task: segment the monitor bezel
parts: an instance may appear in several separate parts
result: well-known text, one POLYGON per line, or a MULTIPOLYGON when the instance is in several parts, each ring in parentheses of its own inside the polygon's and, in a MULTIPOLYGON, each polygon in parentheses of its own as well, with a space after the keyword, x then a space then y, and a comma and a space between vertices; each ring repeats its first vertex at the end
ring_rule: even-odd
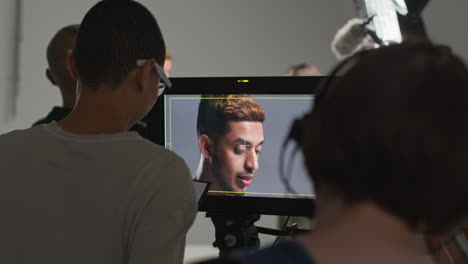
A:
MULTIPOLYGON (((245 76, 241 77, 182 77, 170 78, 173 85, 171 89, 166 89, 165 94, 182 94, 186 95, 215 94, 297 94, 314 95, 317 87, 323 77, 275 77, 254 77, 245 76)), ((314 212, 314 199, 296 198, 247 197, 233 196, 207 195, 203 201, 199 205, 199 211, 210 213, 251 214, 277 215, 294 216, 313 216, 314 212)), ((147 138, 151 141, 165 147, 164 115, 165 101, 162 95, 145 119, 147 123, 147 138)))

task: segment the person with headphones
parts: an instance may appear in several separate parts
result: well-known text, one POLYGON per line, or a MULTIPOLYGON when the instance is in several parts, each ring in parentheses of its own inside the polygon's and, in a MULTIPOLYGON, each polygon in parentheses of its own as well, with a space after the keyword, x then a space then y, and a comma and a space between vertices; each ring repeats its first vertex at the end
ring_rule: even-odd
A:
POLYGON ((364 263, 388 263, 415 264, 432 263, 423 242, 417 235, 435 236, 454 232, 468 217, 468 168, 468 123, 466 119, 468 112, 468 73, 466 65, 446 47, 418 40, 357 53, 344 61, 331 73, 342 77, 331 77, 321 86, 312 111, 294 123, 289 137, 298 144, 304 156, 305 165, 314 183, 316 194, 316 225, 314 230, 296 239, 235 259, 216 261, 220 263, 364 263))

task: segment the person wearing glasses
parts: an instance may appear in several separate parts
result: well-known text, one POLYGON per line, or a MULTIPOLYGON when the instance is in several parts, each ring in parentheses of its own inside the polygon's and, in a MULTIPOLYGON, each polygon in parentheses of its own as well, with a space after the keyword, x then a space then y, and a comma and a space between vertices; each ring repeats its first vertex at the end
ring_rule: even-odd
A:
POLYGON ((136 1, 113 1, 105 0, 97 3, 86 13, 80 25, 74 49, 68 57, 68 67, 72 76, 77 81, 77 102, 72 112, 63 120, 40 125, 24 130, 16 131, 0 136, 0 169, 2 173, 2 183, 0 187, 0 206, 2 213, 0 220, 0 254, 4 263, 182 263, 187 232, 194 220, 197 209, 196 196, 189 169, 183 159, 176 154, 144 139, 135 132, 128 132, 129 128, 149 112, 161 93, 172 85, 163 72, 165 52, 164 40, 157 22, 149 10, 136 1))
MULTIPOLYGON (((60 29, 51 40, 48 45, 46 54, 47 56, 48 67, 46 70, 46 76, 52 85, 56 86, 59 88, 62 98, 62 106, 54 106, 50 112, 44 117, 34 123, 33 126, 49 123, 53 121, 61 121, 72 111, 76 102, 76 80, 73 78, 68 70, 67 63, 67 52, 73 49, 77 33, 78 33, 79 25, 69 25, 60 29)), ((138 132, 141 136, 146 137, 146 124, 142 121, 138 121, 128 130, 138 132)))

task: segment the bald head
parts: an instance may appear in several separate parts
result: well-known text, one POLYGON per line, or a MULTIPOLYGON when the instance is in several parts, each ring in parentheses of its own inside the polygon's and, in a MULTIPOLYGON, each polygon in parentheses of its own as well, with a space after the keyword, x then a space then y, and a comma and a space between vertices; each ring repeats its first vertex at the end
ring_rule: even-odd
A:
POLYGON ((73 49, 75 44, 75 39, 80 25, 70 25, 65 27, 64 27, 57 32, 51 40, 47 48, 47 55, 48 67, 47 76, 51 82, 59 87, 63 98, 63 103, 65 107, 73 107, 76 98, 75 87, 75 81, 70 74, 67 67, 67 54, 68 50, 73 49))

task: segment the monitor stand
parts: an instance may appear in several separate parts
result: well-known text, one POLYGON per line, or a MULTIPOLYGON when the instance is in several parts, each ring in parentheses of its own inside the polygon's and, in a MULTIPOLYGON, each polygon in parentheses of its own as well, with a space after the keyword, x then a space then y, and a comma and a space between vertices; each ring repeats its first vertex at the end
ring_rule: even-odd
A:
POLYGON ((210 218, 214 224, 215 228, 215 241, 212 246, 219 248, 220 252, 220 257, 224 257, 229 256, 242 248, 244 254, 246 253, 252 252, 260 248, 260 241, 258 237, 259 233, 281 237, 286 236, 292 237, 300 233, 308 231, 297 227, 296 223, 289 226, 284 230, 279 230, 255 226, 255 222, 260 219, 260 214, 231 214, 207 213, 206 216, 210 218))
POLYGON ((207 213, 206 217, 210 217, 215 227, 215 241, 212 246, 219 248, 220 252, 220 257, 224 257, 229 255, 238 249, 255 250, 260 247, 260 241, 258 237, 258 231, 254 223, 260 219, 260 214, 234 215, 220 214, 214 213, 207 213))

